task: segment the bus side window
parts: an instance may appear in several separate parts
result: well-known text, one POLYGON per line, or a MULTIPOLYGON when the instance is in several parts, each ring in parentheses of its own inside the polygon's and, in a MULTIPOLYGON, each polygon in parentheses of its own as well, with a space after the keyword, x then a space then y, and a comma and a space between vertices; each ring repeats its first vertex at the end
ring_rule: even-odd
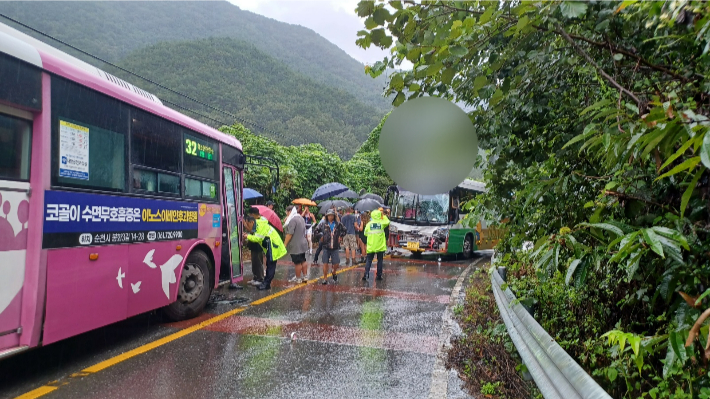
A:
POLYGON ((126 190, 126 138, 128 130, 129 107, 117 100, 57 76, 53 76, 51 84, 52 132, 52 183, 56 185, 122 192, 126 190))

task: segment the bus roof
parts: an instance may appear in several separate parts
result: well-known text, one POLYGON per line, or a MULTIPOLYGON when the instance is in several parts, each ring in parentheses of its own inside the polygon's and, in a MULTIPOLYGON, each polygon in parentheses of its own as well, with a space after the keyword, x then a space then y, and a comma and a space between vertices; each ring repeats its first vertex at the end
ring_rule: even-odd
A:
POLYGON ((463 189, 483 193, 487 192, 486 188, 485 183, 480 182, 472 180, 467 179, 462 182, 462 183, 458 185, 458 187, 463 189))
MULTIPOLYGON (((485 185, 485 183, 475 181, 466 179, 461 183, 457 187, 462 189, 476 192, 483 193, 487 192, 485 185)), ((397 185, 397 189, 400 194, 404 193, 409 194, 417 195, 419 194, 406 190, 402 189, 397 185)), ((446 193, 441 193, 444 194, 446 193)))
POLYGON ((163 105, 158 97, 85 62, 4 24, 0 22, 0 51, 52 73, 64 77, 95 90, 157 115, 223 143, 242 150, 242 145, 235 137, 228 135, 163 105))

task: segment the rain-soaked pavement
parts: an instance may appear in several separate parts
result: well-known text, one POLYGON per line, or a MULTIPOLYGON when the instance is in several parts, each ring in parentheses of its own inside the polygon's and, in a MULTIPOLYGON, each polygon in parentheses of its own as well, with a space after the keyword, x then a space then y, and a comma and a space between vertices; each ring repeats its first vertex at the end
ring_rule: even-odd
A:
MULTIPOLYGON (((457 278, 472 261, 445 259, 441 261, 401 259, 385 259, 384 281, 374 281, 374 270, 368 283, 361 280, 365 265, 343 266, 338 282, 323 286, 319 283, 297 284, 286 282, 293 274, 293 265, 288 262, 279 263, 272 291, 261 292, 246 284, 239 290, 230 290, 225 286, 215 293, 204 314, 195 319, 177 323, 166 323, 157 312, 143 315, 0 361, 0 398, 30 397, 57 398, 382 398, 428 398, 443 315, 457 278)), ((311 269, 311 279, 320 276, 320 270, 311 269)), ((246 281, 251 279, 248 265, 246 281)))

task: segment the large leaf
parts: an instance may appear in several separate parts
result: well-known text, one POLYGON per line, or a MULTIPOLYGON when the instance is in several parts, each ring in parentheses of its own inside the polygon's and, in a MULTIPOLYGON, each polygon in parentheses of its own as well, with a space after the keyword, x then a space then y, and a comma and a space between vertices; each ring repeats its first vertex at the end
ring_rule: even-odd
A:
POLYGON ((644 241, 649 245, 651 249, 661 257, 665 257, 663 252, 663 248, 659 239, 655 232, 651 229, 644 229, 643 232, 644 241))
POLYGON ((581 16, 586 13, 587 9, 587 3, 584 1, 564 1, 560 6, 560 10, 565 17, 570 18, 576 18, 581 16))
POLYGON ((618 227, 611 224, 605 223, 580 223, 579 226, 591 227, 592 228, 597 228, 609 231, 619 236, 623 235, 623 231, 619 228, 618 227))
POLYGON ((669 345, 672 349, 674 353, 676 358, 684 364, 689 358, 685 347, 685 341, 687 337, 687 332, 684 333, 683 331, 679 332, 674 331, 669 334, 669 340, 668 338, 669 345))
POLYGON ((569 285, 572 279, 577 268, 582 261, 581 259, 575 259, 570 265, 567 272, 565 280, 565 284, 569 285))
POLYGON ((628 280, 631 280, 635 275, 638 269, 642 255, 643 255, 643 251, 639 251, 634 253, 630 256, 626 266, 627 276, 628 280))
POLYGON ((663 368, 663 377, 666 378, 673 367, 678 358, 675 351, 670 343, 670 338, 669 340, 667 350, 663 368))
POLYGON ((603 99, 599 101, 586 108, 582 111, 581 110, 580 115, 584 115, 589 112, 603 107, 610 104, 612 102, 611 101, 607 99, 603 99))
POLYGON ((700 157, 704 166, 707 168, 710 168, 710 134, 705 133, 703 140, 702 145, 700 148, 700 157))
POLYGON ((658 234, 672 239, 679 243, 684 249, 689 250, 690 249, 686 239, 679 231, 660 226, 655 226, 651 228, 658 234))
POLYGON ((480 75, 481 76, 477 76, 474 80, 474 90, 477 91, 479 90, 488 83, 486 76, 480 75))
POLYGON ((685 153, 688 149, 697 139, 698 138, 693 138, 695 139, 688 139, 672 156, 667 159, 665 163, 661 166, 660 170, 664 169, 679 157, 685 153))
POLYGON ((705 169, 704 167, 701 167, 696 173, 689 185, 682 196, 681 201, 681 217, 684 217, 685 211, 689 202, 693 192, 696 187, 699 180, 705 169))
POLYGON ((468 48, 458 45, 453 45, 455 46, 450 46, 448 49, 449 53, 457 57, 461 57, 465 56, 468 52, 468 48))
POLYGON ((679 165, 678 165, 669 171, 660 176, 656 180, 676 174, 684 170, 691 170, 700 163, 701 157, 693 157, 688 159, 679 165))

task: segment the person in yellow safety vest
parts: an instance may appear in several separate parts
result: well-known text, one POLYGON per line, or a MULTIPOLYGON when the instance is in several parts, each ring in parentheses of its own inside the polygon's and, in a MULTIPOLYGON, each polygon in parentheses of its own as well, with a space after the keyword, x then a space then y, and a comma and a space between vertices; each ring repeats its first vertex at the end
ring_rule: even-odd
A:
POLYGON ((365 227, 364 233, 367 239, 367 258, 364 276, 362 278, 363 282, 369 279, 369 274, 373 259, 377 254, 377 269, 376 280, 382 280, 383 255, 387 248, 385 234, 385 229, 390 223, 389 219, 382 213, 382 208, 375 210, 371 213, 371 219, 365 227))
POLYGON ((270 284, 274 277, 277 260, 286 255, 287 251, 276 229, 269 224, 268 221, 262 218, 255 220, 251 215, 246 215, 243 221, 245 231, 243 238, 251 242, 259 243, 264 250, 266 259, 266 276, 262 284, 257 287, 260 290, 266 290, 271 288, 270 284), (245 232, 254 232, 252 235, 245 232))

